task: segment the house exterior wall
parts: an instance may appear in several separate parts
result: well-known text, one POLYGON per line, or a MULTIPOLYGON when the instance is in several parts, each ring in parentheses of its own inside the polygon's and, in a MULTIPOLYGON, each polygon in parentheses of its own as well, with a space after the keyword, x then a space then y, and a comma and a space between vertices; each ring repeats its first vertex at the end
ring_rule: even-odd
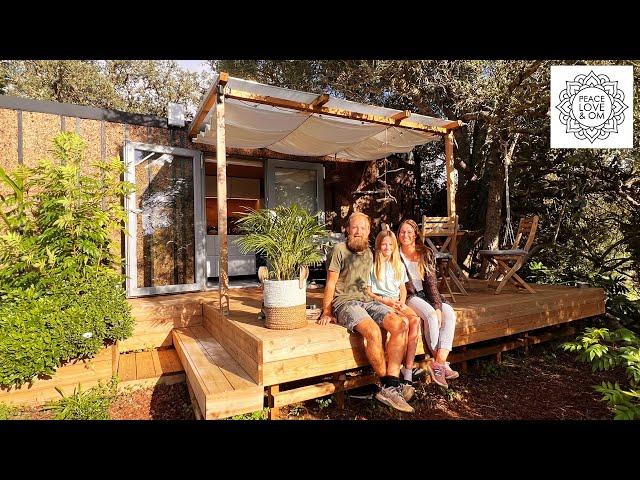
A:
MULTIPOLYGON (((52 140, 60 131, 76 131, 87 143, 87 163, 85 172, 91 175, 91 160, 99 158, 106 159, 123 155, 123 147, 126 140, 137 142, 192 149, 214 153, 216 147, 208 145, 193 144, 187 136, 188 126, 183 128, 169 127, 163 118, 88 107, 0 95, 0 166, 10 172, 19 164, 35 166, 40 159, 48 155, 52 140)), ((413 177, 410 168, 387 178, 391 193, 399 202, 376 202, 383 194, 358 194, 353 192, 378 189, 377 178, 383 171, 381 162, 334 162, 328 157, 313 158, 284 155, 264 149, 228 149, 235 157, 260 158, 275 158, 298 161, 322 162, 325 167, 324 195, 326 216, 333 231, 340 231, 344 226, 349 215, 355 211, 365 212, 373 219, 372 235, 378 231, 381 222, 397 224, 401 218, 413 215, 415 201, 413 177)), ((397 168, 403 161, 392 156, 389 169, 397 168)), ((123 252, 123 239, 117 239, 123 252)))
MULTIPOLYGON (((0 166, 10 173, 19 163, 33 168, 42 158, 49 156, 53 138, 62 131, 75 131, 88 143, 85 153, 86 163, 82 170, 86 174, 98 174, 91 166, 92 161, 98 159, 107 159, 118 156, 122 159, 125 140, 176 147, 195 148, 187 139, 186 130, 168 127, 164 119, 102 109, 95 109, 52 102, 45 102, 6 96, 0 96, 0 166)), ((114 239, 124 255, 124 240, 119 236, 114 239)))

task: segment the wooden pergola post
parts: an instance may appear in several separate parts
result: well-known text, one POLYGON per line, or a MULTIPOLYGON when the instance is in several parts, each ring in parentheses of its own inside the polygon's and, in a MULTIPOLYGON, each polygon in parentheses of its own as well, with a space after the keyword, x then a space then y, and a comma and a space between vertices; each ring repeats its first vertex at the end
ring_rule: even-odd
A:
MULTIPOLYGON (((447 189, 447 207, 448 217, 450 218, 456 215, 456 208, 455 201, 456 189, 455 174, 453 150, 453 141, 454 143, 453 131, 449 130, 445 136, 444 134, 445 152, 446 175, 447 189)), ((450 250, 453 258, 453 262, 457 264, 457 235, 452 238, 450 250)))
POLYGON ((227 190, 226 167, 225 123, 224 84, 218 83, 218 89, 216 111, 216 147, 217 169, 217 192, 218 222, 218 235, 220 248, 219 257, 219 304, 220 312, 224 315, 229 315, 229 304, 228 253, 227 218, 227 190))
POLYGON ((445 150, 446 180, 447 186, 447 209, 449 218, 456 215, 455 197, 456 191, 454 162, 453 151, 453 131, 450 131, 444 136, 445 150))

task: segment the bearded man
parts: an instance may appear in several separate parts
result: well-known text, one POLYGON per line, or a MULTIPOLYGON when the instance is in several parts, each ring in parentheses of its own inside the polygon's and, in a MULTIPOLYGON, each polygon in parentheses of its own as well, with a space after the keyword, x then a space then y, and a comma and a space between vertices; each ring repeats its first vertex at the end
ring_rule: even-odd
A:
POLYGON ((399 378, 401 363, 405 353, 408 327, 403 318, 395 313, 393 309, 381 303, 372 301, 365 291, 373 263, 373 255, 369 247, 370 221, 368 215, 357 212, 350 215, 347 230, 347 241, 337 244, 333 249, 327 263, 327 280, 324 292, 322 316, 316 322, 322 325, 337 323, 352 332, 360 334, 365 339, 365 354, 380 381, 379 389, 375 396, 377 400, 397 410, 410 413, 415 410, 407 403, 413 396, 416 390, 411 386, 401 383, 399 378), (389 332, 390 337, 386 345, 386 359, 381 327, 389 332))

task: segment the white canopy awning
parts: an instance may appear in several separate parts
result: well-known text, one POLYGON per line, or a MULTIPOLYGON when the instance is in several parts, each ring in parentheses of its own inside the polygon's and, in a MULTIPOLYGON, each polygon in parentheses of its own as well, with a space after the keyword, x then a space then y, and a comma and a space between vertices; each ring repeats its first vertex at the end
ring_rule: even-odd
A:
MULTIPOLYGON (((252 95, 280 100, 280 104, 288 105, 292 103, 310 105, 318 98, 316 94, 277 87, 237 78, 229 77, 225 90, 232 93, 225 100, 225 142, 227 147, 238 148, 266 148, 280 153, 298 156, 334 156, 354 160, 369 161, 383 158, 390 154, 409 152, 416 146, 440 139, 447 130, 458 126, 454 121, 411 113, 409 118, 410 122, 400 121, 390 124, 374 123, 370 121, 334 116, 333 112, 342 111, 388 119, 398 115, 402 117, 403 111, 368 105, 332 97, 313 112, 269 104, 251 102, 252 95), (233 92, 244 92, 244 98, 234 98, 233 92), (424 128, 406 127, 402 124, 418 125, 424 128), (430 127, 434 127, 432 131, 424 131, 430 127)), ((203 119, 204 129, 194 139, 195 143, 216 144, 216 109, 215 104, 203 119)), ((200 117, 205 100, 214 94, 218 81, 215 77, 213 85, 200 106, 196 119, 200 117)))

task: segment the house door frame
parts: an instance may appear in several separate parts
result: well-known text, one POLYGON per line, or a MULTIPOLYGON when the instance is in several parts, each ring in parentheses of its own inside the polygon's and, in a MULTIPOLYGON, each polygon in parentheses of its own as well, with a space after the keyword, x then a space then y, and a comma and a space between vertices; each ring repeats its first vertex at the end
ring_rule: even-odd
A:
POLYGON ((148 287, 138 287, 137 244, 137 216, 143 213, 137 209, 137 192, 133 192, 124 199, 125 208, 128 216, 127 234, 125 236, 126 292, 128 297, 199 291, 205 290, 206 285, 205 264, 205 232, 204 205, 204 169, 202 152, 197 150, 127 141, 124 146, 125 180, 135 185, 135 150, 188 157, 192 157, 193 177, 194 215, 194 238, 195 244, 194 273, 195 279, 194 283, 148 287))

